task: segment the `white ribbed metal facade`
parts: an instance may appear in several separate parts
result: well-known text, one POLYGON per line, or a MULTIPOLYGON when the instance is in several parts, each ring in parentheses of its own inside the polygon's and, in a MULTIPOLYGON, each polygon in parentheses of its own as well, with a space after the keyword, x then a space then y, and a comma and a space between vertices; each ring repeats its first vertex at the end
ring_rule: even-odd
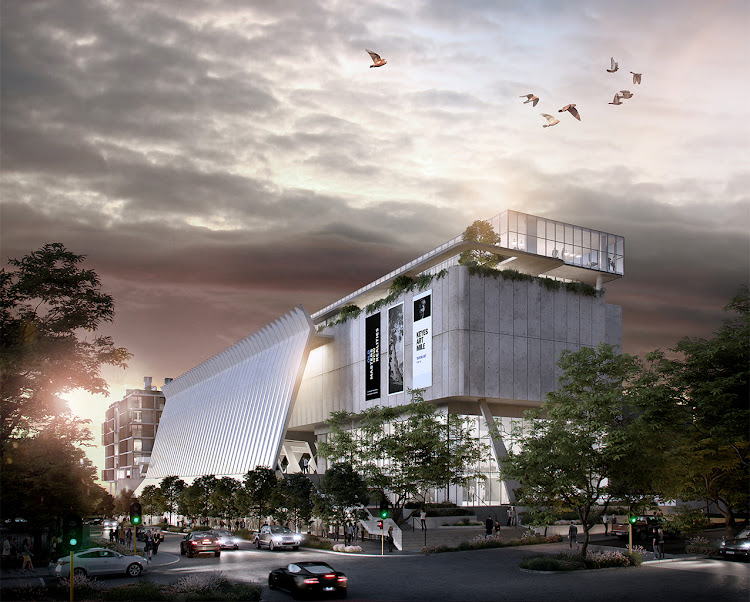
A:
POLYGON ((164 476, 178 475, 187 481, 202 475, 230 476, 241 478, 247 471, 260 465, 274 467, 306 363, 314 333, 314 326, 310 317, 304 309, 297 309, 268 326, 246 338, 164 386, 166 402, 146 479, 139 489, 149 484, 158 484, 164 476))

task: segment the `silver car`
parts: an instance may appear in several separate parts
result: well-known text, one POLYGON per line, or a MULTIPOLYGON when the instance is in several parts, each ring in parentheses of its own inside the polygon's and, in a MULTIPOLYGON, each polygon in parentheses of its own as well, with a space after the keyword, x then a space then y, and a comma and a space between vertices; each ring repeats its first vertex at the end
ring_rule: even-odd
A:
POLYGON ((258 549, 265 546, 272 550, 280 548, 290 548, 294 550, 298 550, 301 544, 301 535, 297 533, 292 532, 289 528, 278 525, 264 525, 255 538, 255 544, 258 549))
MULTIPOLYGON (((137 555, 124 555, 112 550, 101 548, 90 548, 73 554, 73 568, 74 576, 90 576, 116 574, 124 574, 135 578, 147 570, 148 562, 145 558, 137 555)), ((54 569, 55 576, 65 578, 70 577, 70 555, 58 559, 54 569)))
POLYGON ((219 542, 222 549, 229 549, 238 550, 241 539, 237 537, 228 530, 224 529, 215 529, 210 532, 219 537, 219 542))
POLYGON ((736 537, 722 541, 720 548, 720 553, 724 559, 732 557, 745 558, 746 560, 750 560, 750 529, 745 529, 739 533, 736 537))

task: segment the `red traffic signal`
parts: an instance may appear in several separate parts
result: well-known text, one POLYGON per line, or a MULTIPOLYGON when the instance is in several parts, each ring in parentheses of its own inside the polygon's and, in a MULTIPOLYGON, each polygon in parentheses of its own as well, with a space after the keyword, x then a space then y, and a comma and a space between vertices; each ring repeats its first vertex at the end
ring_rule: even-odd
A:
POLYGON ((383 528, 383 520, 378 520, 377 523, 378 528, 382 530, 383 528))

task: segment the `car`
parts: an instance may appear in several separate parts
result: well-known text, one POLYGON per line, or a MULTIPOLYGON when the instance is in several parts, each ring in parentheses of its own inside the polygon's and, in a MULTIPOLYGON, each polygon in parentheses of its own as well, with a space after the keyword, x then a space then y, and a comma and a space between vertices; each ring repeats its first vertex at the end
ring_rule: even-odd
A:
POLYGON ((118 521, 114 519, 109 518, 102 520, 102 526, 105 528, 109 528, 109 529, 118 527, 118 521))
POLYGON ((218 536, 210 532, 200 531, 194 531, 187 534, 180 543, 180 551, 181 555, 186 555, 190 558, 197 554, 206 553, 213 553, 215 557, 220 557, 221 549, 218 536))
POLYGON ((219 542, 222 549, 229 549, 238 550, 241 539, 237 537, 228 530, 224 529, 215 529, 210 532, 214 534, 219 538, 219 542))
POLYGON ((750 562, 750 529, 745 529, 739 533, 736 537, 722 541, 720 548, 720 552, 723 558, 735 557, 744 558, 750 562))
MULTIPOLYGON (((75 576, 90 576, 116 574, 123 574, 133 577, 137 577, 147 570, 148 562, 145 558, 137 555, 126 555, 104 548, 90 548, 73 553, 73 571, 75 576)), ((53 571, 57 577, 68 578, 70 574, 70 556, 65 556, 58 559, 53 571)))
POLYGON ((315 594, 332 594, 342 598, 347 597, 348 585, 348 580, 344 573, 335 570, 325 562, 313 561, 292 563, 284 567, 273 570, 269 573, 268 584, 270 589, 280 589, 290 592, 294 598, 315 594))
POLYGON ((261 549, 261 547, 266 546, 272 551, 278 548, 290 548, 294 550, 298 550, 301 544, 302 539, 300 534, 292 532, 289 528, 279 525, 264 525, 256 535, 254 541, 257 549, 261 549))

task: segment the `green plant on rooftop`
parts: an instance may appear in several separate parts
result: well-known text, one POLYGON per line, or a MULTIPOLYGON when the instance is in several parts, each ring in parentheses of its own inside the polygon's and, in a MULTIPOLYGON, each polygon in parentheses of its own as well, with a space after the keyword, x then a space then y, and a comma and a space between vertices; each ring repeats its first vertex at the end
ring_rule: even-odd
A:
MULTIPOLYGON (((495 232, 490 222, 485 220, 476 220, 462 233, 462 241, 473 241, 489 245, 499 245, 501 239, 500 235, 495 232)), ((464 265, 476 265, 485 267, 494 268, 500 262, 500 257, 496 254, 475 249, 462 252, 459 259, 459 264, 464 265)))

